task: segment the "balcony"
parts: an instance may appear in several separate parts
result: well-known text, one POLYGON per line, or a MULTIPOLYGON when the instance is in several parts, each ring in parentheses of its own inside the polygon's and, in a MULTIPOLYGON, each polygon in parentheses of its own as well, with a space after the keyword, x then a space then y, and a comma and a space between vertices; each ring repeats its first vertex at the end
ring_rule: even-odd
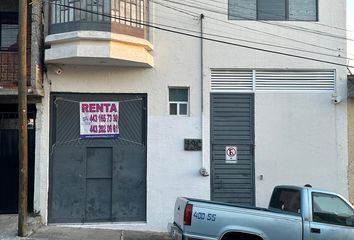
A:
POLYGON ((151 54, 153 48, 152 44, 148 41, 148 30, 143 24, 148 18, 148 0, 56 0, 51 2, 49 19, 50 23, 48 35, 45 40, 46 44, 51 47, 46 50, 45 59, 46 63, 65 64, 92 65, 130 66, 133 67, 153 67, 153 58, 151 54))

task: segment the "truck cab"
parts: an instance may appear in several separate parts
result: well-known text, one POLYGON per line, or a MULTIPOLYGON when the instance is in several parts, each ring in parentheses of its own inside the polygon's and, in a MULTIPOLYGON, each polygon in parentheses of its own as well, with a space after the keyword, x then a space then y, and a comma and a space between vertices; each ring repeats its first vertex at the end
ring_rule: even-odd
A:
POLYGON ((354 210, 352 205, 344 198, 336 193, 315 189, 309 187, 277 186, 274 189, 269 206, 269 210, 277 212, 281 212, 289 214, 301 214, 303 221, 303 239, 305 240, 350 239, 345 236, 353 236, 354 230, 354 210))

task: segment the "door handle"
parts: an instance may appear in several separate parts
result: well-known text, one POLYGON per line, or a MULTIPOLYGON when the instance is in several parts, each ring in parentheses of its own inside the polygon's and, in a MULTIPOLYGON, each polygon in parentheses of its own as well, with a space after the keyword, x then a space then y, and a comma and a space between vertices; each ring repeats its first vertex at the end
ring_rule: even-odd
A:
POLYGON ((311 228, 311 232, 313 233, 317 233, 320 234, 321 232, 322 231, 318 228, 311 228))

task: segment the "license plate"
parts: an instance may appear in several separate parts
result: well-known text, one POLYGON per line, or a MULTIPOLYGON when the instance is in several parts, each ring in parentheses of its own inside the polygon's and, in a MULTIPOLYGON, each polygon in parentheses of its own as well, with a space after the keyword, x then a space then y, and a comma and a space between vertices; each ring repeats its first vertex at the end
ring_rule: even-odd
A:
POLYGON ((171 238, 174 240, 182 240, 182 238, 181 234, 179 234, 176 230, 172 229, 170 233, 171 238))

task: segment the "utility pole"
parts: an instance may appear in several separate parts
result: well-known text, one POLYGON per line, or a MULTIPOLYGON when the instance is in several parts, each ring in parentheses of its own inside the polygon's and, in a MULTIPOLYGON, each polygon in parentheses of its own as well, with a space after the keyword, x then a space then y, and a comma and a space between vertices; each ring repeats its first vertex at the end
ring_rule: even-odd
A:
POLYGON ((18 235, 23 237, 27 235, 27 214, 28 185, 28 144, 27 121, 27 60, 26 56, 27 44, 27 0, 19 0, 19 38, 18 45, 19 43, 18 58, 19 67, 18 76, 18 104, 19 126, 19 194, 18 217, 18 235))

